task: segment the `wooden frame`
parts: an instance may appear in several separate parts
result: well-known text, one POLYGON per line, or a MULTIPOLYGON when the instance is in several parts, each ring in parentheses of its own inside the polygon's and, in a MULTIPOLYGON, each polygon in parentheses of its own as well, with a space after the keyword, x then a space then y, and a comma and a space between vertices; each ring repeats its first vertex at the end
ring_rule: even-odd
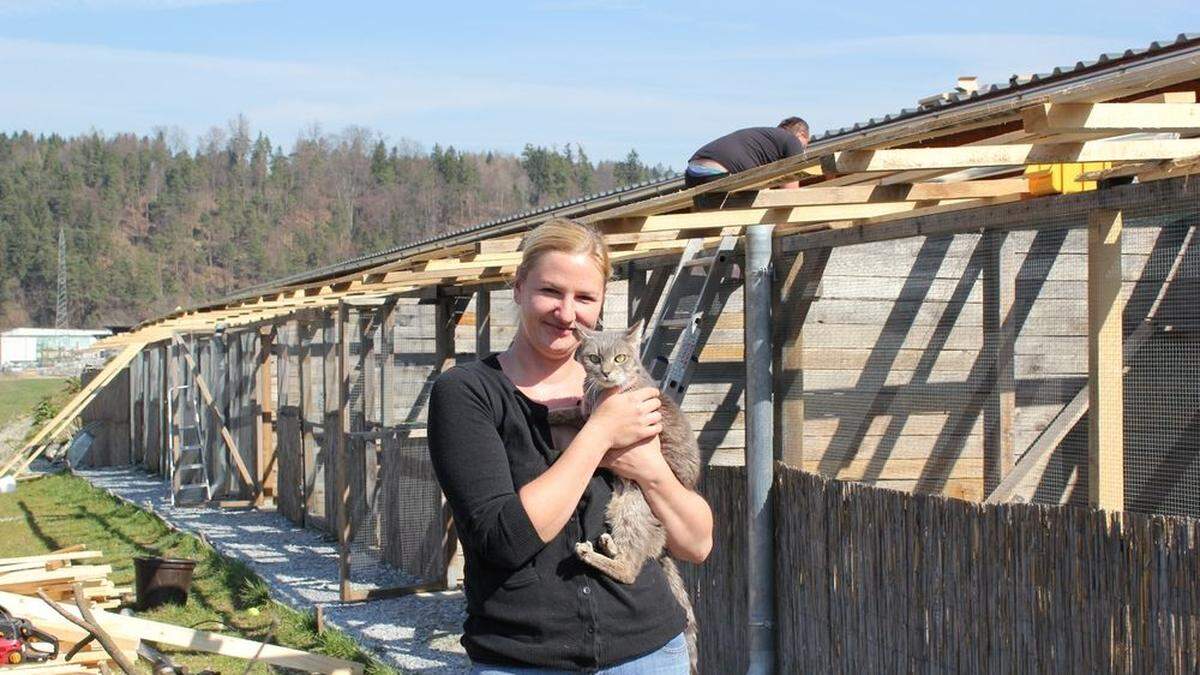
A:
POLYGON ((1121 295, 1122 215, 1120 211, 1099 210, 1089 218, 1088 241, 1088 325, 1089 419, 1088 490, 1089 504, 1095 508, 1118 511, 1124 509, 1123 347, 1122 317, 1124 304, 1121 295))

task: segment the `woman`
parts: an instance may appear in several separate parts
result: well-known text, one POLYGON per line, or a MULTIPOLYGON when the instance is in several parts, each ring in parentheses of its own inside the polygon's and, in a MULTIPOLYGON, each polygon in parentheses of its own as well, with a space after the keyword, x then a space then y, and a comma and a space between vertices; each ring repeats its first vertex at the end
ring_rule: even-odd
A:
POLYGON ((546 418, 549 409, 577 405, 583 393, 584 368, 572 358, 578 343, 571 330, 576 323, 594 329, 600 316, 610 267, 606 245, 597 231, 563 218, 546 222, 527 235, 513 290, 520 318, 516 336, 507 351, 450 369, 435 381, 430 404, 429 443, 433 466, 453 513, 465 556, 465 588, 468 612, 462 642, 478 674, 537 673, 584 670, 620 675, 639 673, 688 673, 689 661, 683 634, 685 616, 669 590, 660 565, 647 562, 634 584, 621 584, 575 558, 574 543, 595 540, 604 530, 604 514, 615 474, 638 481, 652 510, 665 527, 670 554, 685 561, 703 562, 712 546, 712 514, 704 498, 679 484, 661 456, 657 434, 661 431, 658 392, 652 388, 606 393, 578 434, 560 440, 558 453, 546 418))

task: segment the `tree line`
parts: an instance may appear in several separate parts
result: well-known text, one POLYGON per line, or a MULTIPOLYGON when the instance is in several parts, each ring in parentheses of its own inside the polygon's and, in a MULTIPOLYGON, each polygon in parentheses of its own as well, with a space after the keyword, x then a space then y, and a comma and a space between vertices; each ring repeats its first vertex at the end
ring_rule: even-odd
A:
POLYGON ((375 131, 353 127, 332 135, 315 128, 301 134, 288 152, 240 118, 210 131, 192 147, 165 129, 148 136, 92 133, 68 137, 20 132, 0 135, 0 330, 19 325, 54 325, 59 229, 66 239, 70 326, 124 325, 248 286, 567 199, 670 175, 664 166, 647 167, 633 150, 621 161, 592 161, 581 146, 526 146, 520 156, 498 152, 471 152, 435 144, 430 151, 408 139, 390 145, 375 131))

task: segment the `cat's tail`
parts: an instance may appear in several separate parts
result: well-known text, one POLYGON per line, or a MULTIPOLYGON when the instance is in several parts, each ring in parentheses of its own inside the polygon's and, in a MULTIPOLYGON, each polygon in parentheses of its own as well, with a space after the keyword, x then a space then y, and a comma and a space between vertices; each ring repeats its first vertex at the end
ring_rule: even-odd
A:
POLYGON ((660 559, 670 590, 684 610, 687 622, 685 632, 691 666, 692 675, 698 675, 698 628, 694 613, 686 587, 677 566, 672 558, 665 554, 660 559))

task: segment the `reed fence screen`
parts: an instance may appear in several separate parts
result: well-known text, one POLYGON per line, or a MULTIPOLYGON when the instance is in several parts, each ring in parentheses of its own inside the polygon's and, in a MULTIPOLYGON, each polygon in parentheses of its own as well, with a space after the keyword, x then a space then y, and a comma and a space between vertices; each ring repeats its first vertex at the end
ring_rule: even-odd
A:
MULTIPOLYGON (((826 478, 778 465, 775 489, 778 672, 1195 672, 1200 666, 1200 520, 1128 512, 1113 514, 1071 506, 1028 504, 985 505, 933 495, 919 495, 826 478)), ((748 651, 746 638, 744 469, 720 466, 707 472, 702 488, 717 516, 716 548, 703 567, 685 566, 701 630, 702 672, 744 672, 748 651)))

